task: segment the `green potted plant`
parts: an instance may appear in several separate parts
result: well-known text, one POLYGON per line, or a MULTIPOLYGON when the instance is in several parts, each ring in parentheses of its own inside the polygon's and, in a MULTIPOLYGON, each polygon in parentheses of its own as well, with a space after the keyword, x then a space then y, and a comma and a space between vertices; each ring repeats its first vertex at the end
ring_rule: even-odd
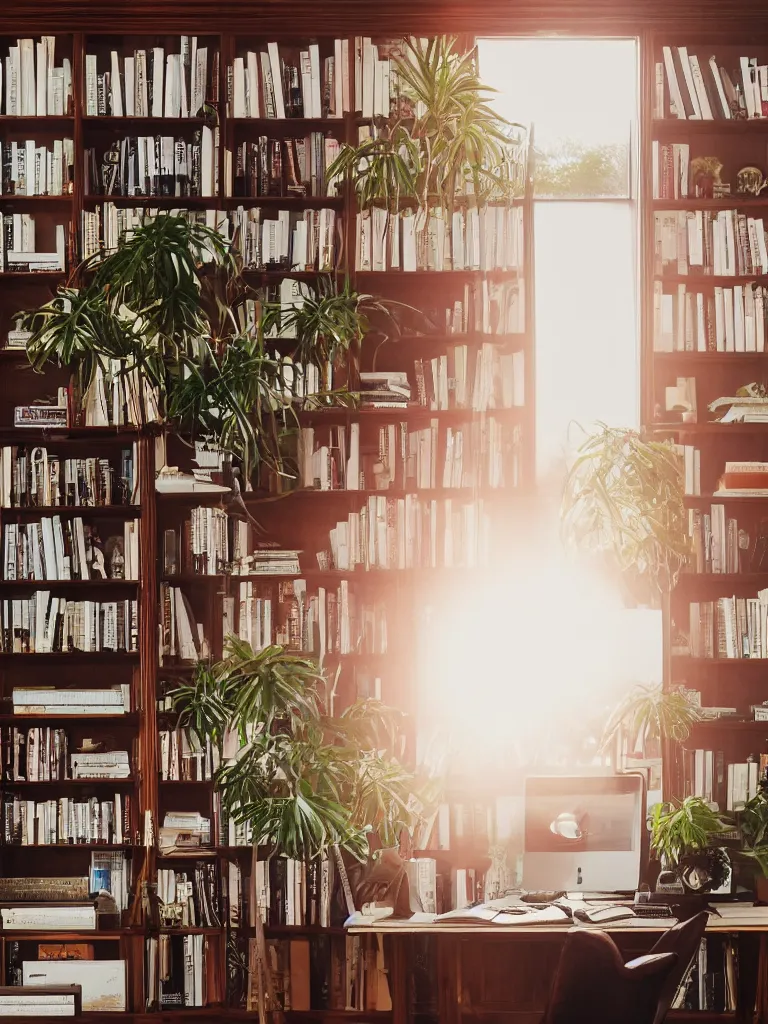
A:
POLYGON ((722 848, 724 834, 733 832, 733 825, 726 822, 701 797, 691 796, 679 802, 665 802, 654 805, 649 818, 651 850, 657 855, 662 867, 660 882, 664 880, 664 871, 678 878, 688 892, 704 893, 722 887, 730 876, 731 867, 729 858, 722 848))
POLYGON ((608 750, 623 735, 628 736, 637 749, 653 752, 660 757, 662 740, 684 743, 688 738, 692 728, 701 718, 699 709, 686 693, 678 689, 664 691, 660 685, 636 686, 613 710, 605 725, 601 741, 601 749, 608 750))
POLYGON ((668 597, 688 559, 690 547, 681 458, 671 443, 646 438, 637 431, 601 425, 598 431, 588 436, 577 452, 566 479, 561 506, 561 533, 567 546, 599 559, 618 575, 625 588, 641 603, 658 606, 668 597))
MULTIPOLYGON (((239 748, 235 756, 222 766, 215 780, 223 805, 236 820, 250 824, 254 858, 266 847, 268 857, 281 855, 304 861, 343 851, 362 864, 369 861, 374 848, 396 846, 402 831, 412 828, 419 820, 426 790, 419 777, 402 762, 401 714, 372 700, 354 704, 337 717, 332 716, 333 690, 313 660, 273 646, 255 652, 248 643, 230 635, 223 660, 210 666, 199 666, 191 683, 181 683, 173 694, 181 725, 191 728, 200 738, 220 742, 228 733, 237 735, 239 748)), ((263 927, 257 914, 258 984, 263 994, 272 991, 266 964, 263 927)))
POLYGON ((260 331, 241 331, 236 310, 245 296, 236 256, 218 232, 185 216, 159 214, 122 238, 117 250, 85 260, 73 275, 73 281, 40 308, 19 315, 25 328, 33 332, 26 349, 33 369, 42 372, 49 363, 70 369, 85 409, 99 395, 110 401, 105 381, 123 378, 133 384, 138 399, 131 409, 138 424, 167 421, 185 436, 203 436, 242 462, 246 481, 261 460, 279 464, 279 430, 274 414, 284 401, 277 362, 265 354, 260 331))
POLYGON ((474 51, 460 53, 455 37, 439 36, 429 40, 403 40, 402 52, 392 55, 393 70, 402 92, 387 122, 378 126, 377 132, 358 146, 344 146, 328 172, 329 181, 335 177, 351 182, 363 210, 379 203, 394 211, 402 200, 411 200, 423 207, 440 206, 452 211, 457 194, 471 192, 478 203, 508 198, 522 191, 524 180, 518 147, 524 145, 525 129, 502 118, 489 103, 493 90, 483 84, 478 75, 474 51))

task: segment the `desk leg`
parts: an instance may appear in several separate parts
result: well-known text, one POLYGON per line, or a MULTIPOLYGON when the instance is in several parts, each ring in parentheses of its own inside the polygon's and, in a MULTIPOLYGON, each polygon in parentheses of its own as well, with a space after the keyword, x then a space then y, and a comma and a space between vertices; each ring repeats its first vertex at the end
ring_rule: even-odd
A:
POLYGON ((756 1006, 760 974, 765 968, 761 954, 763 947, 760 934, 742 932, 738 938, 739 961, 738 970, 738 986, 736 1020, 744 1024, 751 1023, 755 1018, 759 1023, 764 1020, 761 1006, 756 1006))
POLYGON ((387 957, 392 1005, 392 1024, 411 1024, 411 1004, 409 980, 409 958, 411 941, 409 935, 389 936, 384 939, 388 946, 387 957))
POLYGON ((460 1024, 463 999, 461 948, 461 940, 458 936, 439 935, 435 937, 437 948, 438 999, 439 1024, 460 1024))

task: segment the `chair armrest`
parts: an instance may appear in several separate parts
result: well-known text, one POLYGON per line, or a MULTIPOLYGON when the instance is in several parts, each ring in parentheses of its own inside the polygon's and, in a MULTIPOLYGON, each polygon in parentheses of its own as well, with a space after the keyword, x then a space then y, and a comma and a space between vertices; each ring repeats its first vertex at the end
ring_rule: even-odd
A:
POLYGON ((635 958, 624 965, 625 969, 632 972, 638 979, 652 976, 670 970, 677 960, 677 955, 673 953, 652 954, 652 953, 635 958))

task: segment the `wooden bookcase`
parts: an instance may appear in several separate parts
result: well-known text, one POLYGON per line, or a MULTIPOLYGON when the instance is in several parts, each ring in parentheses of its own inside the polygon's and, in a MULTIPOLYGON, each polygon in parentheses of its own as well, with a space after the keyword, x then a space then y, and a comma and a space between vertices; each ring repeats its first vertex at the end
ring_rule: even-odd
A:
MULTIPOLYGON (((122 447, 137 443, 141 498, 139 507, 78 510, 88 520, 120 525, 122 517, 137 517, 141 524, 141 576, 139 584, 55 583, 62 593, 93 594, 113 586, 136 595, 139 603, 139 650, 134 654, 3 655, 0 659, 1 698, 8 702, 14 685, 101 686, 131 682, 132 712, 118 719, 73 722, 70 731, 80 736, 109 737, 133 750, 132 780, 123 786, 134 795, 131 851, 134 882, 154 879, 165 858, 142 844, 147 812, 157 830, 167 808, 212 811, 213 783, 159 781, 157 698, 161 681, 188 670, 160 665, 158 651, 158 611, 163 529, 187 519, 191 507, 219 499, 210 496, 155 493, 155 432, 88 428, 33 433, 12 429, 13 407, 50 393, 67 380, 64 371, 36 376, 26 364, 26 354, 1 348, 16 311, 35 307, 52 295, 65 274, 0 274, 0 444, 43 445, 63 456, 105 454, 116 457, 122 447)), ((134 17, 129 35, 92 36, 81 31, 56 36, 57 54, 71 55, 74 105, 71 117, 0 117, 0 139, 74 139, 76 177, 71 197, 0 197, 0 210, 33 212, 42 232, 49 223, 67 223, 72 237, 79 237, 81 213, 108 199, 119 206, 233 209, 240 205, 302 210, 322 202, 313 198, 248 199, 231 196, 225 180, 225 153, 241 140, 315 130, 332 133, 341 141, 356 142, 361 119, 354 111, 337 120, 262 120, 229 118, 225 101, 227 69, 234 55, 252 43, 306 43, 310 37, 218 34, 205 36, 208 47, 219 52, 219 189, 214 198, 149 199, 85 195, 84 152, 129 134, 171 134, 186 138, 200 124, 194 119, 87 117, 84 100, 85 53, 165 44, 168 37, 134 17)), ((417 611, 429 595, 481 574, 481 570, 447 569, 344 573, 314 569, 314 553, 338 517, 362 505, 367 491, 303 491, 276 498, 258 491, 245 497, 251 514, 285 547, 301 549, 308 589, 335 585, 342 578, 385 603, 391 615, 387 654, 341 656, 340 707, 355 698, 355 671, 365 667, 381 676, 383 701, 413 713, 418 680, 413 654, 418 640, 417 611)), ((377 369, 413 369, 413 358, 429 358, 455 341, 474 346, 488 340, 525 352, 525 406, 497 414, 522 430, 519 486, 491 492, 456 491, 457 497, 483 497, 498 529, 508 521, 517 498, 530 492, 534 473, 533 222, 530 166, 523 199, 525 242, 525 329, 521 334, 407 337, 380 350, 377 369)), ((345 244, 335 273, 358 290, 409 302, 424 310, 448 304, 466 282, 482 275, 468 272, 355 272, 355 198, 321 200, 345 218, 345 244)), ((138 918, 112 933, 83 933, 81 940, 104 946, 104 956, 125 958, 128 966, 127 1011, 135 1019, 144 1018, 144 945, 152 930, 138 918)), ((88 871, 89 849, 82 846, 27 847, 0 844, 0 875, 72 875, 88 871)), ((438 419, 441 428, 473 419, 471 410, 437 412, 415 408, 406 410, 339 410, 301 413, 301 422, 346 424, 357 420, 365 431, 394 420, 415 423, 438 419)), ((207 929, 209 969, 220 976, 213 1007, 146 1012, 146 1019, 222 1019, 242 1014, 225 1001, 226 928, 207 929)), ((221 636, 216 636, 217 599, 237 584, 227 577, 186 576, 173 580, 184 588, 210 630, 214 658, 221 655, 221 636)), ((244 275, 254 288, 289 276, 311 281, 313 274, 257 271, 244 275)), ((0 984, 4 984, 10 945, 21 937, 0 932, 0 984)), ((249 849, 214 846, 207 855, 221 864, 230 856, 244 857, 249 849)), ((390 1018, 388 1013, 332 1011, 328 1016, 370 1021, 390 1018)), ((65 782, 33 784, 42 792, 70 793, 76 786, 65 782)), ((1 509, 0 525, 21 521, 27 513, 18 509, 1 509)), ((3 598, 15 588, 27 594, 39 585, 0 582, 3 598)), ((275 928, 268 935, 314 934, 315 928, 275 928)), ((0 716, 2 724, 23 724, 6 702, 0 716)), ((404 990, 393 974, 395 1013, 401 1013, 404 990)), ((38 36, 45 28, 0 37, 0 51, 18 35, 38 36)), ((441 866, 460 863, 462 855, 441 851, 441 866)), ((361 367, 366 370, 375 341, 364 342, 361 367)), ((78 935, 45 934, 52 941, 77 941, 78 935)), ((326 1015, 320 1010, 292 1016, 315 1020, 326 1015)), ((450 496, 440 487, 427 497, 450 496)), ((23 942, 42 937, 24 933, 23 942)), ((354 49, 350 38, 351 72, 354 49)))
MULTIPOLYGON (((761 498, 719 498, 713 495, 727 460, 765 460, 768 456, 768 433, 764 424, 714 422, 707 405, 717 397, 735 395, 735 388, 753 381, 765 382, 766 351, 718 351, 710 335, 705 351, 698 351, 695 336, 692 351, 660 351, 654 344, 654 285, 662 280, 664 293, 675 293, 680 283, 711 296, 716 286, 765 285, 765 276, 726 277, 661 274, 654 252, 654 215, 660 211, 711 212, 734 210, 755 218, 766 218, 767 198, 736 194, 736 172, 750 164, 764 168, 768 119, 693 120, 655 117, 655 67, 663 58, 663 46, 683 46, 706 62, 713 53, 727 68, 738 67, 738 56, 756 56, 764 64, 768 54, 761 39, 731 30, 714 34, 699 26, 691 30, 648 34, 642 62, 642 138, 641 145, 643 380, 643 422, 655 436, 669 438, 700 450, 700 494, 686 496, 686 506, 708 513, 713 503, 725 505, 725 514, 749 533, 750 548, 736 573, 684 573, 665 608, 664 686, 682 684, 701 692, 703 705, 736 707, 742 720, 721 719, 697 724, 683 748, 722 751, 724 764, 746 761, 748 756, 766 751, 767 723, 749 721, 751 705, 762 703, 768 697, 762 660, 714 658, 685 655, 676 641, 682 631, 688 633, 688 602, 710 602, 722 597, 754 597, 765 585, 768 575, 750 571, 749 556, 767 503, 761 498), (653 198, 653 144, 688 144, 690 157, 715 156, 722 164, 722 181, 731 183, 731 195, 711 198, 683 198, 653 198), (698 413, 696 423, 665 423, 665 387, 674 385, 678 377, 695 377, 698 413)), ((677 744, 670 744, 665 754, 664 789, 666 798, 683 796, 685 755, 677 744)))

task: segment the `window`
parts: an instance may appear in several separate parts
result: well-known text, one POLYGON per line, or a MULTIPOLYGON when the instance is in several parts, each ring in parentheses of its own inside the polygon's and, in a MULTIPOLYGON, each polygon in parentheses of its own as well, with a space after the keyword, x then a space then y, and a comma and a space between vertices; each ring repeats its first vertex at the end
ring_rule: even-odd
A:
POLYGON ((636 205, 633 200, 632 155, 637 108, 637 49, 635 40, 528 39, 480 39, 479 48, 480 76, 498 92, 493 101, 506 118, 532 125, 536 159, 535 194, 536 438, 538 475, 541 481, 554 474, 558 481, 567 444, 579 444, 574 422, 587 427, 599 419, 612 425, 637 426, 639 419, 639 362, 636 305, 636 205))

